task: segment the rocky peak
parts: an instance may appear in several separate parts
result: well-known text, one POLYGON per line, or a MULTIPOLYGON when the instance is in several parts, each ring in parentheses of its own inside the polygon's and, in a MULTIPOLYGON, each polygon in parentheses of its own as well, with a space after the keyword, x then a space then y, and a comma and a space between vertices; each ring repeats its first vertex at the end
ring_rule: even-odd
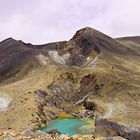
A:
POLYGON ((73 37, 72 40, 76 40, 80 37, 86 33, 90 32, 92 29, 93 28, 88 27, 84 27, 86 28, 83 28, 77 31, 73 37))

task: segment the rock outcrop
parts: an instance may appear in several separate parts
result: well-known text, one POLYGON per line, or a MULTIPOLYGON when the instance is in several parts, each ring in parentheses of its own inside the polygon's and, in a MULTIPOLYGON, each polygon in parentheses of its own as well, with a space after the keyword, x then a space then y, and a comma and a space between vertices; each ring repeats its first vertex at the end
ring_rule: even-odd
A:
POLYGON ((26 130, 22 132, 17 133, 17 132, 10 130, 0 130, 0 139, 5 140, 80 140, 78 139, 87 140, 95 140, 95 137, 92 135, 76 135, 72 136, 61 134, 56 130, 57 131, 53 131, 48 133, 37 130, 37 131, 26 130))
POLYGON ((139 140, 140 138, 140 127, 131 125, 124 125, 116 122, 110 121, 106 119, 98 118, 97 120, 96 118, 95 125, 96 130, 95 128, 96 134, 98 136, 110 137, 113 136, 111 137, 116 136, 120 136, 129 140, 139 140))

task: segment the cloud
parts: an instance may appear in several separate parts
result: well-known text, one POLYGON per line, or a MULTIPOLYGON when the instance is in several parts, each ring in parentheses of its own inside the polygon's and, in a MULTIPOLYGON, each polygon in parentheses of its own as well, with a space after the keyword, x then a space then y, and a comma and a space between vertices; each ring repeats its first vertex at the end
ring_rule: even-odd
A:
POLYGON ((22 40, 26 42, 31 42, 36 44, 62 40, 68 40, 72 37, 76 30, 88 26, 95 28, 113 37, 117 36, 140 35, 140 29, 139 27, 140 23, 140 12, 139 7, 140 3, 139 0, 88 0, 84 1, 78 0, 73 1, 73 0, 31 0, 0 0, 0 41, 6 38, 11 37, 22 40))

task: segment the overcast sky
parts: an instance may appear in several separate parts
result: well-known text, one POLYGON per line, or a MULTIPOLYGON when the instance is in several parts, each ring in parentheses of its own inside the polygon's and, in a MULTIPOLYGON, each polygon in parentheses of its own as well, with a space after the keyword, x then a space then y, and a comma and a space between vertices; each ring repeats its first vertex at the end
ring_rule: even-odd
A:
POLYGON ((96 29, 101 31, 113 37, 123 36, 140 35, 140 0, 0 0, 0 40, 10 37, 27 42, 30 42, 36 44, 47 43, 47 42, 63 40, 69 40, 77 30, 84 27, 89 26, 96 29))

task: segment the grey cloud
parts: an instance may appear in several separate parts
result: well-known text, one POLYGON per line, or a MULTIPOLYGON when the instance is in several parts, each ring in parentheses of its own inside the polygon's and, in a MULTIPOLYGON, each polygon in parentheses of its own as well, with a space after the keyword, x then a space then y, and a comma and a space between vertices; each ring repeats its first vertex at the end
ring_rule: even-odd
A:
POLYGON ((31 42, 36 44, 40 43, 44 43, 53 41, 66 40, 70 39, 75 32, 77 30, 86 26, 90 26, 99 30, 105 33, 114 37, 116 36, 139 35, 140 31, 139 24, 140 26, 140 12, 139 7, 140 3, 139 0, 81 0, 0 0, 0 41, 6 38, 11 37, 22 40, 26 42, 31 42))

